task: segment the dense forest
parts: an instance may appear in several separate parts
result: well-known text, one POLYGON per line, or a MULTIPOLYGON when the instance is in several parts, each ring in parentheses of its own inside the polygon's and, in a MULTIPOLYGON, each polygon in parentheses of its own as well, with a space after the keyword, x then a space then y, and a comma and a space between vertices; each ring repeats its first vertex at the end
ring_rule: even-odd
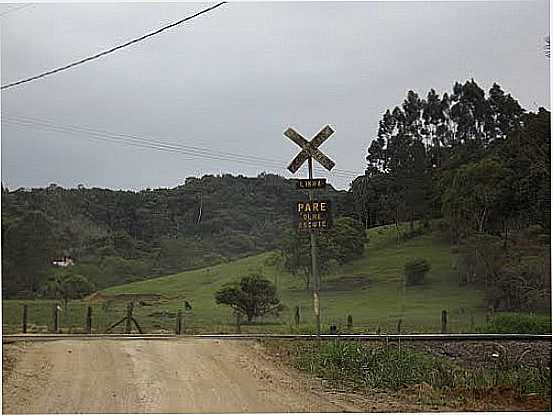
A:
MULTIPOLYGON (((40 295, 53 271, 52 260, 66 256, 72 257, 76 264, 72 269, 87 278, 98 288, 215 264, 235 258, 276 248, 284 233, 292 227, 294 202, 306 196, 303 192, 297 190, 294 181, 272 174, 262 174, 255 178, 226 175, 186 179, 184 185, 171 189, 146 190, 138 192, 91 188, 65 189, 54 184, 44 188, 10 190, 2 188, 2 272, 4 297, 40 295)), ((320 195, 331 200, 337 216, 352 215, 350 195, 347 191, 337 191, 330 187, 320 195)))
MULTIPOLYGON (((536 113, 525 111, 513 97, 495 83, 486 94, 473 79, 462 84, 455 82, 452 92, 439 95, 432 89, 424 98, 409 90, 404 103, 383 113, 376 136, 369 137, 365 174, 355 179, 348 191, 336 191, 331 187, 320 196, 333 200, 334 217, 346 217, 328 239, 339 263, 348 259, 348 252, 337 249, 357 239, 340 239, 339 230, 365 229, 385 224, 397 224, 397 243, 426 229, 440 231, 457 252, 459 283, 481 286, 487 292, 489 305, 497 310, 546 310, 550 303, 550 112, 541 107, 536 113), (398 224, 411 223, 406 234, 398 224)), ((75 271, 84 276, 98 288, 218 263, 242 256, 277 248, 297 254, 288 256, 287 268, 303 269, 309 286, 308 264, 300 250, 300 237, 291 235, 293 203, 303 197, 291 179, 265 173, 254 178, 226 175, 187 179, 181 187, 136 192, 91 188, 64 189, 54 184, 44 189, 2 189, 2 276, 4 297, 29 297, 41 295, 52 271, 52 260, 67 254, 76 260, 75 271)), ((350 249, 360 255, 362 249, 356 241, 350 249)))
POLYGON ((443 232, 459 252, 458 270, 461 283, 480 285, 486 290, 491 308, 507 310, 534 310, 548 308, 550 303, 550 168, 550 141, 551 137, 550 112, 541 107, 537 113, 526 112, 513 97, 495 83, 486 94, 473 79, 462 84, 455 82, 452 93, 440 96, 432 89, 424 99, 411 90, 401 105, 385 112, 380 122, 377 134, 368 147, 366 174, 352 182, 351 190, 357 216, 368 227, 389 223, 410 222, 412 232, 415 219, 428 224, 430 219, 439 218, 443 232))

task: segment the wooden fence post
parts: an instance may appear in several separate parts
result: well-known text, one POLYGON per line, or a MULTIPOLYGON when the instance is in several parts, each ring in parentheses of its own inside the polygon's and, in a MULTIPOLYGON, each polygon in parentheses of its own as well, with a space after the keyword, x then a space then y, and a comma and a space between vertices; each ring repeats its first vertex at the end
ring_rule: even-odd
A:
POLYGON ((126 325, 125 332, 126 334, 130 334, 132 329, 131 325, 133 318, 132 313, 133 315, 133 304, 131 301, 127 306, 127 312, 126 325))
POLYGON ((236 331, 237 333, 241 333, 241 314, 240 312, 236 312, 236 331))
POLYGON ((300 321, 300 309, 299 305, 296 305, 295 310, 294 318, 296 327, 299 327, 300 321))
POLYGON ((56 302, 53 306, 53 331, 54 333, 58 333, 59 331, 59 304, 57 303, 56 302))
POLYGON ((443 310, 441 314, 441 332, 442 334, 446 334, 447 332, 447 311, 445 310, 443 310))
POLYGON ((350 314, 348 314, 347 319, 347 327, 348 331, 351 331, 353 327, 353 322, 352 315, 350 314))
POLYGON ((176 335, 181 335, 182 333, 182 314, 181 310, 179 310, 177 311, 176 320, 176 329, 175 331, 176 335))
POLYGON ((86 332, 87 334, 91 334, 92 332, 92 306, 89 305, 87 309, 86 322, 86 332))
POLYGON ((397 334, 401 334, 401 329, 402 319, 400 319, 398 320, 397 329, 397 334))
POLYGON ((27 328, 28 310, 28 306, 29 305, 25 304, 23 306, 23 316, 22 327, 22 331, 23 333, 27 333, 27 328))
POLYGON ((492 306, 489 306, 486 315, 486 323, 490 323, 493 319, 493 313, 494 311, 492 306))

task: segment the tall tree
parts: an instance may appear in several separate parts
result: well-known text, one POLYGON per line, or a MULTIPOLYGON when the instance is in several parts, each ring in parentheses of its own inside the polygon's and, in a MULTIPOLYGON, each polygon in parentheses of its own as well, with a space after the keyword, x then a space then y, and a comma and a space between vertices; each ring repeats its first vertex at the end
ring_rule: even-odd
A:
POLYGON ((13 295, 34 295, 48 275, 52 268, 52 261, 60 252, 59 242, 56 234, 54 222, 43 213, 39 211, 30 211, 10 225, 5 231, 3 237, 3 258, 8 259, 4 263, 7 269, 3 269, 4 294, 9 293, 13 295))
MULTIPOLYGON (((366 236, 363 224, 349 217, 342 217, 335 220, 332 228, 319 234, 317 240, 319 269, 323 274, 329 271, 333 263, 343 264, 361 256, 363 252, 366 236)), ((307 290, 311 284, 312 268, 309 234, 290 231, 283 238, 280 245, 280 249, 285 269, 294 274, 299 274, 303 279, 307 290)))
POLYGON ((425 143, 429 135, 428 131, 433 130, 425 120, 430 120, 430 112, 425 110, 425 101, 421 100, 415 92, 409 91, 401 107, 395 107, 393 112, 387 111, 384 115, 379 128, 377 139, 372 142, 369 148, 367 159, 369 163, 368 174, 374 176, 379 172, 389 175, 391 185, 390 190, 382 199, 392 212, 397 224, 402 216, 407 218, 413 226, 416 217, 427 213, 428 207, 426 201, 430 186, 430 160, 425 143))
POLYGON ((488 100, 490 113, 487 120, 486 131, 490 141, 503 140, 507 138, 508 134, 519 128, 521 124, 524 111, 517 101, 509 94, 506 94, 496 82, 489 91, 489 96, 488 100))
POLYGON ((505 195, 508 191, 508 183, 511 173, 501 161, 492 159, 484 159, 480 161, 464 165, 451 172, 449 179, 444 183, 443 204, 444 214, 452 227, 455 237, 464 236, 468 233, 476 231, 481 233, 486 231, 486 225, 495 212, 500 211, 505 199, 505 195))

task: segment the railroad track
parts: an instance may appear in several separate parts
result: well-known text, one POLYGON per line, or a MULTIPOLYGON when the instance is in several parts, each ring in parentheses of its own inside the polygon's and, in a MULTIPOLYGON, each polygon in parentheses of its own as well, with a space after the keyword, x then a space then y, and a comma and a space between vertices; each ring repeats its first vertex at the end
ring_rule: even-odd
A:
POLYGON ((3 343, 10 343, 20 341, 51 341, 67 339, 83 340, 178 340, 190 338, 199 339, 242 340, 275 339, 300 340, 347 340, 370 341, 414 341, 437 342, 466 341, 515 341, 538 342, 552 342, 552 335, 518 334, 397 334, 381 335, 359 334, 323 335, 319 336, 313 335, 273 334, 211 334, 189 335, 152 334, 35 334, 13 334, 1 336, 3 343))

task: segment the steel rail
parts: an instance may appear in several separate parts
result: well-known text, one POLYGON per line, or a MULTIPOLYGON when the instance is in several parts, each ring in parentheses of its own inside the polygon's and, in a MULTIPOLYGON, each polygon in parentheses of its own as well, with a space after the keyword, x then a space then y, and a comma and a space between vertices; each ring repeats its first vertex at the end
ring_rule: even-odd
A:
POLYGON ((464 334, 398 334, 376 335, 366 334, 316 335, 302 334, 298 335, 290 334, 208 334, 190 335, 158 334, 69 334, 11 334, 2 336, 3 343, 9 343, 19 341, 42 341, 71 340, 174 340, 197 339, 240 340, 280 339, 285 340, 346 340, 369 341, 424 341, 428 342, 475 341, 525 341, 529 342, 540 341, 552 342, 552 335, 520 334, 464 334))

